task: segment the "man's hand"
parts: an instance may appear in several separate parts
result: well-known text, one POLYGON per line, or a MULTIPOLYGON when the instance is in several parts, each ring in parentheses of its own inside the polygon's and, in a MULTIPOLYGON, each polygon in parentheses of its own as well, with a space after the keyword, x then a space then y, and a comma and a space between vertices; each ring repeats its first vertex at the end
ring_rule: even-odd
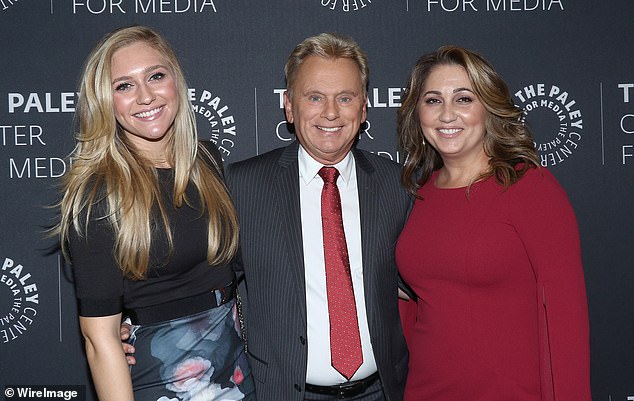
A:
POLYGON ((136 360, 134 356, 135 348, 130 344, 124 341, 129 340, 131 327, 129 323, 123 322, 120 328, 120 337, 122 341, 122 346, 123 350, 126 355, 126 358, 128 365, 136 365, 136 360))

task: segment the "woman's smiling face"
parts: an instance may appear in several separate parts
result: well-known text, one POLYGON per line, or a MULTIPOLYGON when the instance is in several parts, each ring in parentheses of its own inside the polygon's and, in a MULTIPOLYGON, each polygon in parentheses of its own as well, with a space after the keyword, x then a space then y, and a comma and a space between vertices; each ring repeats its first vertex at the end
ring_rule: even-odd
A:
POLYGON ((111 71, 111 82, 113 93, 114 112, 117 121, 123 129, 127 137, 134 145, 138 149, 154 153, 163 151, 171 135, 171 129, 179 108, 179 97, 176 82, 165 58, 160 53, 145 42, 136 42, 115 51, 112 56, 111 71))
POLYGON ((418 113, 421 127, 426 141, 437 150, 445 162, 449 159, 464 161, 481 160, 484 153, 483 142, 486 130, 487 111, 475 93, 466 71, 461 65, 437 65, 431 72, 423 85, 421 96, 418 102, 418 113))

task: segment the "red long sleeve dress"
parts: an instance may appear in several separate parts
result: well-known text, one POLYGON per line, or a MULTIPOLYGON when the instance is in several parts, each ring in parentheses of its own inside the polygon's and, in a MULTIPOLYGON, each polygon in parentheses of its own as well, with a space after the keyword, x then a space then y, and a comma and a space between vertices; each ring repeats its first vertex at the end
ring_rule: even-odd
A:
POLYGON ((547 169, 530 169, 525 176, 506 190, 492 178, 473 184, 468 195, 466 188, 442 189, 433 186, 437 173, 418 191, 422 198, 417 200, 397 245, 396 256, 401 275, 419 296, 418 302, 407 302, 415 322, 404 322, 410 353, 409 371, 405 401, 586 401, 591 399, 589 380, 589 330, 586 295, 576 219, 566 194, 547 169))

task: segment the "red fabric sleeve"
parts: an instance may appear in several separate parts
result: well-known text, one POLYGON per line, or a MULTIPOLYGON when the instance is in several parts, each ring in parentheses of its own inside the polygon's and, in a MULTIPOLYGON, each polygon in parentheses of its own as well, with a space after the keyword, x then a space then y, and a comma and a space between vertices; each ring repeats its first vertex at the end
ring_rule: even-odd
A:
POLYGON ((541 172, 533 169, 512 190, 518 196, 513 220, 519 235, 523 242, 536 275, 540 318, 541 377, 544 400, 553 399, 557 401, 591 401, 589 373, 589 328, 586 293, 581 256, 580 242, 576 219, 566 194, 549 171, 542 168, 541 172))

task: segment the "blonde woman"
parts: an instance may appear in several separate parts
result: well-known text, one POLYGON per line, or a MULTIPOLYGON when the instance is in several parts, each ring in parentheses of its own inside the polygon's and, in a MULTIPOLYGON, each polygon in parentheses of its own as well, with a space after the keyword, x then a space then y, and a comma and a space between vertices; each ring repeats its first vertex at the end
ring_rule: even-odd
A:
POLYGON ((87 59, 81 83, 78 109, 79 131, 71 169, 65 178, 60 222, 56 229, 64 252, 73 268, 81 329, 85 340, 86 354, 100 401, 153 400, 232 400, 253 399, 253 383, 236 320, 235 305, 235 279, 230 263, 237 250, 238 227, 236 213, 222 178, 222 162, 214 145, 198 141, 193 113, 187 98, 185 78, 172 49, 158 33, 146 27, 136 26, 112 31, 100 41, 87 59), (129 316, 133 323, 130 341, 135 346, 138 363, 129 369, 121 346, 119 331, 122 316, 129 316))

